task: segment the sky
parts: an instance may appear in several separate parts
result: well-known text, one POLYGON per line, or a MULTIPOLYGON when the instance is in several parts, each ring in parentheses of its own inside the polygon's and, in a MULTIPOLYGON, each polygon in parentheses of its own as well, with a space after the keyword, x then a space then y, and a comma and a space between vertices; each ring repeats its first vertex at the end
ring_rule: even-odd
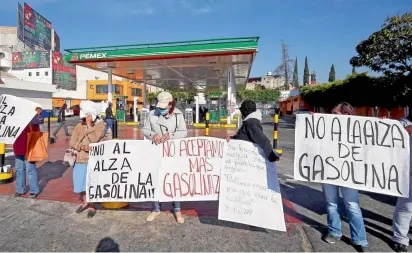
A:
MULTIPOLYGON (((60 37, 62 49, 68 48, 147 43, 233 37, 259 36, 258 52, 252 68, 251 77, 261 76, 276 69, 281 63, 282 55, 282 39, 288 47, 289 58, 298 60, 300 85, 302 84, 305 55, 308 59, 310 72, 315 71, 318 83, 327 82, 331 64, 335 65, 337 79, 342 78, 351 73, 352 68, 349 63, 350 58, 356 55, 356 45, 362 40, 367 39, 369 35, 379 29, 387 17, 412 11, 412 0, 25 0, 35 10, 49 20, 60 37)), ((0 0, 0 26, 16 26, 17 21, 16 8, 17 0, 0 0)), ((367 67, 357 71, 370 71, 367 67)))

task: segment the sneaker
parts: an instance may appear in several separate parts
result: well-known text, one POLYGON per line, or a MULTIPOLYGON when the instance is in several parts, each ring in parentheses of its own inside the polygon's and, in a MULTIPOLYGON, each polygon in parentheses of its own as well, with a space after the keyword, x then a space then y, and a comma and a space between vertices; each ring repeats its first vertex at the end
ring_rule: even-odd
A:
POLYGON ((33 199, 37 198, 38 194, 32 193, 30 193, 29 197, 33 199))
POLYGON ((326 242, 330 244, 333 244, 340 240, 340 238, 329 234, 328 234, 322 239, 326 242))
POLYGON ((394 243, 393 248, 395 252, 408 252, 408 246, 403 244, 398 243, 394 243))
POLYGON ((368 250, 368 246, 354 245, 356 246, 354 246, 357 252, 367 252, 368 250))
POLYGON ((174 215, 176 219, 177 223, 182 224, 184 223, 184 218, 181 212, 177 212, 175 213, 174 214, 174 215))
POLYGON ((161 212, 151 212, 150 214, 146 219, 147 222, 150 222, 156 219, 158 215, 159 217, 160 213, 161 212))
POLYGON ((12 196, 16 197, 20 197, 24 195, 25 194, 16 193, 12 196))

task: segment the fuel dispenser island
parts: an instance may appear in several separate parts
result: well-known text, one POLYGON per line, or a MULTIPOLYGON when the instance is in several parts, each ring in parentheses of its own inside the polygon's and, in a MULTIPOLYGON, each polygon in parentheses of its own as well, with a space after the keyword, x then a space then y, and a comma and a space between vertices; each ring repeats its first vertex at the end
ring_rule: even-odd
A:
POLYGON ((226 100, 224 96, 223 97, 221 93, 216 93, 212 94, 207 95, 207 106, 210 116, 210 123, 220 123, 220 119, 225 119, 227 115, 226 102, 226 100))
POLYGON ((127 111, 127 96, 115 96, 116 104, 116 120, 119 122, 124 122, 126 121, 127 111))

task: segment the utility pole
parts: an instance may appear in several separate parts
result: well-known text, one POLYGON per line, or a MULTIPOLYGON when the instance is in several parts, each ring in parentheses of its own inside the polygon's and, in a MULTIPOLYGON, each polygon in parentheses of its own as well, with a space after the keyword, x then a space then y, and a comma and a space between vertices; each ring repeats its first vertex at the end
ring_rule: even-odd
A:
POLYGON ((288 52, 288 48, 282 39, 282 60, 281 65, 278 66, 274 72, 276 74, 284 77, 285 79, 284 89, 289 91, 290 85, 291 68, 290 65, 291 63, 295 63, 295 60, 289 58, 288 52))

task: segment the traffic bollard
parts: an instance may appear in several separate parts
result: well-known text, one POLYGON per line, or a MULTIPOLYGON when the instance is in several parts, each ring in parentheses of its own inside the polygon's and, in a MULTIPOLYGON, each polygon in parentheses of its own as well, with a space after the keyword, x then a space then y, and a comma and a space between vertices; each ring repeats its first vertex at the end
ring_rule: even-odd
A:
POLYGON ((13 181, 13 175, 10 165, 5 165, 5 157, 6 145, 2 143, 0 143, 0 184, 5 184, 9 183, 13 181))
POLYGON ((273 144, 273 148, 278 154, 282 154, 284 152, 280 149, 278 149, 278 130, 279 116, 280 115, 276 114, 274 116, 274 127, 273 144))
POLYGON ((209 127, 210 115, 208 111, 206 114, 205 130, 205 136, 209 136, 209 127))

